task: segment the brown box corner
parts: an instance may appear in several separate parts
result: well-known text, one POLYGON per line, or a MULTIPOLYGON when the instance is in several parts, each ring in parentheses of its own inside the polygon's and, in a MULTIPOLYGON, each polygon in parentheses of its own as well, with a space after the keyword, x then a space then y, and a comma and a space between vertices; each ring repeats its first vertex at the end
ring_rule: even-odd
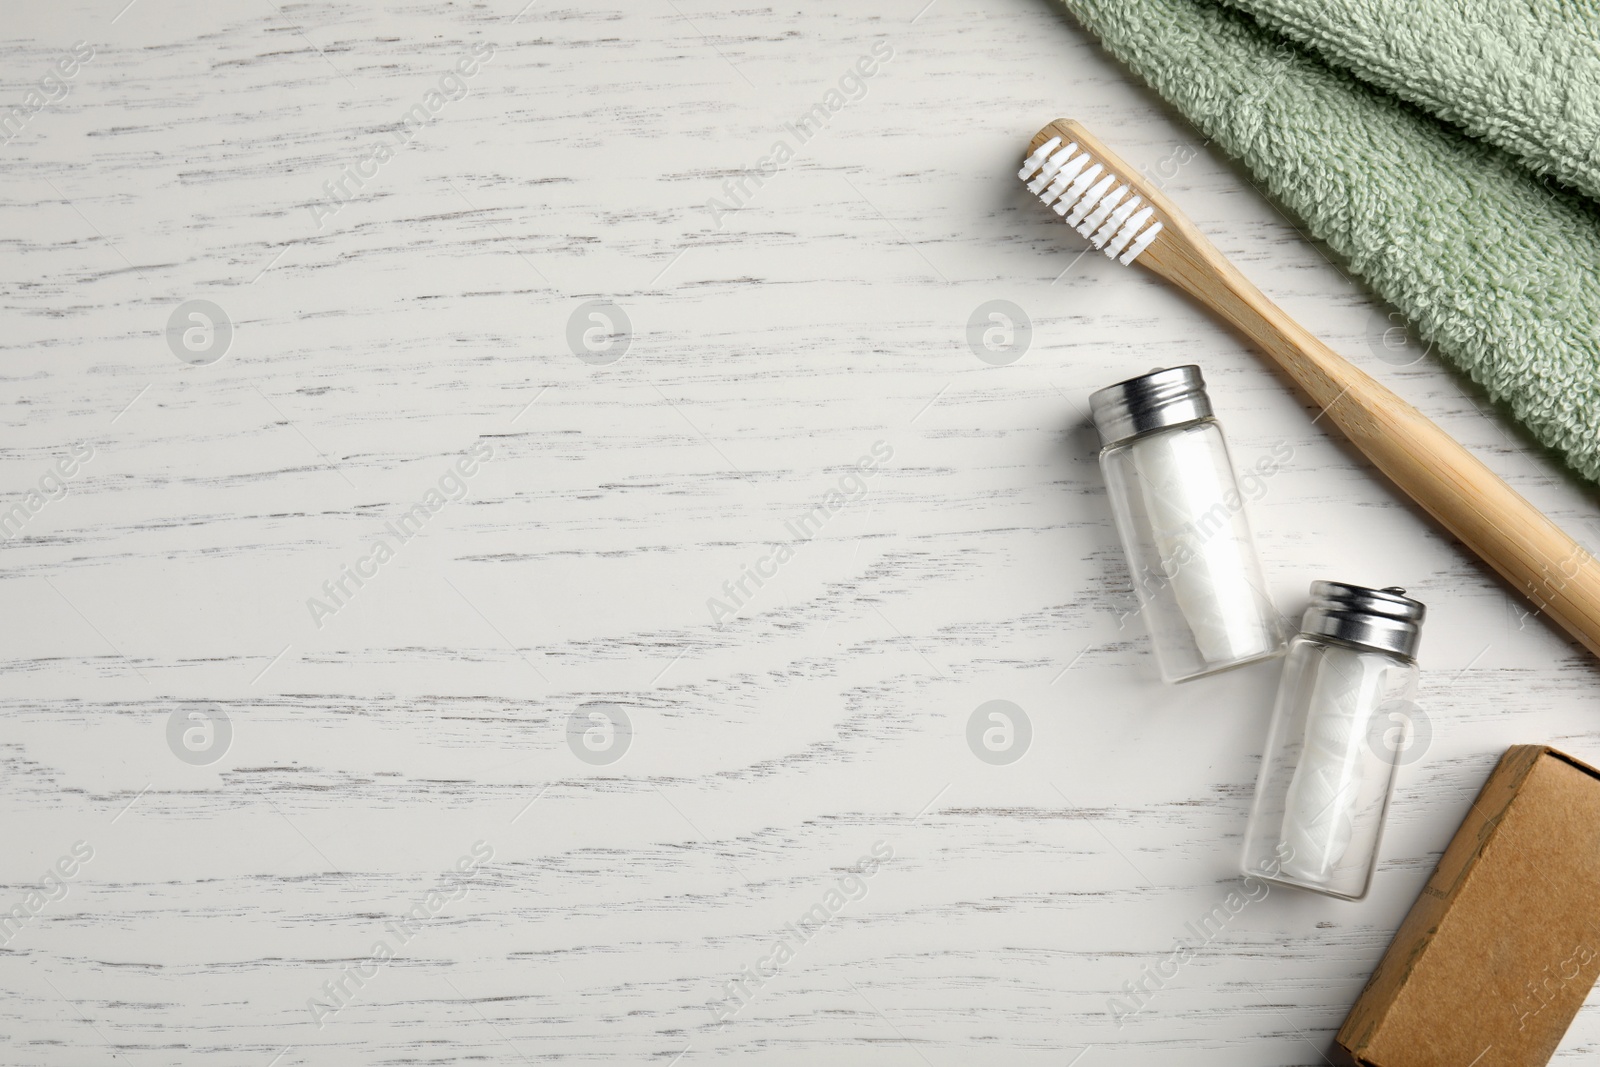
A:
POLYGON ((1336 1036, 1337 1044, 1363 1067, 1537 1067, 1547 1063, 1600 973, 1600 771, 1545 745, 1519 745, 1506 750, 1336 1036))

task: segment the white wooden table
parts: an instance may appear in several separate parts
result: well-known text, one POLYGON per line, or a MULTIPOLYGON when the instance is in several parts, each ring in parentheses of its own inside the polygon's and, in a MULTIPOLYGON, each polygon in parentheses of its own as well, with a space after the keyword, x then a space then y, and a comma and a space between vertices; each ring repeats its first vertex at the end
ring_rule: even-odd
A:
MULTIPOLYGON (((1383 347, 1387 313, 1172 113, 1043 0, 947 0, 732 10, 697 0, 433 5, 76 0, 6 11, 3 104, 26 112, 4 160, 4 508, 24 507, 0 560, 5 624, 3 1054, 5 1064, 305 1064, 763 1061, 798 1064, 1315 1064, 1499 752, 1532 741, 1599 758, 1597 669, 1388 488, 1238 341, 1151 277, 1092 258, 1012 177, 1029 135, 1050 117, 1074 115, 1152 173, 1242 267, 1311 328, 1431 414, 1587 543, 1596 541, 1594 494, 1570 481, 1432 355, 1383 347), (1250 510, 1281 608, 1296 615, 1312 578, 1404 585, 1430 606, 1423 656, 1432 743, 1403 773, 1372 895, 1359 905, 1276 891, 1245 908, 1119 1027, 1107 1005, 1238 886, 1234 868, 1276 674, 1273 664, 1175 688, 1160 685, 1134 618, 1082 409, 1091 389, 1159 364, 1202 363, 1241 466, 1285 443, 1294 456, 1250 510), (968 748, 968 720, 992 699, 1022 708, 1032 732, 1021 759, 995 765, 968 748), (1030 328, 984 344, 969 345, 969 317, 995 299, 1021 307, 1030 328), (708 1007, 759 967, 747 1003, 708 1007), (835 511, 798 543, 790 525, 830 503, 835 511)), ((1600 1037, 1596 1010, 1581 1014, 1557 1059, 1586 1063, 1600 1037)))

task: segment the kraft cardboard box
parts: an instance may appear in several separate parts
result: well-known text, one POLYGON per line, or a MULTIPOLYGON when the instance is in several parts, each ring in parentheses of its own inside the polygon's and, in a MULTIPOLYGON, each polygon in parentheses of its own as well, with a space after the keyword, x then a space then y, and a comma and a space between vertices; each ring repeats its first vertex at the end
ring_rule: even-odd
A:
POLYGON ((1526 745, 1509 748, 1497 765, 1337 1035, 1337 1044, 1362 1067, 1530 1067, 1547 1063, 1600 973, 1600 770, 1546 746, 1526 745))

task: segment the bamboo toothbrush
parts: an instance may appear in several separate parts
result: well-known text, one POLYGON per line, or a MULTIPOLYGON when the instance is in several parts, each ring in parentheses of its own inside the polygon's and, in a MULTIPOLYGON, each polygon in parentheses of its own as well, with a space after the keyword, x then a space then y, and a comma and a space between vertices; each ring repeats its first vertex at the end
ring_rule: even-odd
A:
POLYGON ((1600 562, 1441 429, 1391 391, 1324 345, 1263 295, 1169 201, 1075 121, 1059 119, 1035 134, 1019 177, 1096 248, 1125 265, 1140 264, 1196 298, 1264 349, 1366 456, 1401 489, 1593 653, 1600 656, 1600 562))

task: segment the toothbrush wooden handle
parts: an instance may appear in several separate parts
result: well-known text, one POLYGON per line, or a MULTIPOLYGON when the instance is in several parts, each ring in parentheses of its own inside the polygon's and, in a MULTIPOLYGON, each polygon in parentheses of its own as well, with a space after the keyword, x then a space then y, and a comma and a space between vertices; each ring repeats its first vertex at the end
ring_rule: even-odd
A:
POLYGON ((1158 242, 1140 262, 1180 286, 1228 320, 1265 350, 1365 455, 1404 492, 1594 654, 1600 657, 1600 562, 1442 429, 1383 385, 1327 347, 1276 306, 1196 231, 1188 241, 1158 242))
MULTIPOLYGON (((1098 167, 1077 177, 1071 189, 1061 177, 1046 189, 1038 178, 1029 188, 1062 214, 1082 197, 1101 196, 1119 178, 1151 209, 1126 221, 1136 231, 1134 219, 1154 215, 1150 225, 1122 256, 1121 263, 1135 262, 1180 287, 1225 318, 1264 349, 1395 484, 1588 649, 1600 657, 1600 562, 1436 425, 1381 384, 1325 346, 1268 299, 1226 259, 1165 196, 1076 121, 1059 118, 1034 135, 1022 178, 1043 162, 1033 157, 1049 143, 1067 144, 1057 168, 1074 152, 1086 153, 1098 167), (1085 191, 1103 167, 1113 180, 1085 191)), ((1065 217, 1069 223, 1084 223, 1081 233, 1104 220, 1107 207, 1080 221, 1088 205, 1065 217)), ((1104 250, 1122 254, 1128 235, 1120 233, 1104 250)), ((1108 234, 1094 233, 1100 249, 1108 234)), ((1122 214, 1110 216, 1121 227, 1122 214)))

